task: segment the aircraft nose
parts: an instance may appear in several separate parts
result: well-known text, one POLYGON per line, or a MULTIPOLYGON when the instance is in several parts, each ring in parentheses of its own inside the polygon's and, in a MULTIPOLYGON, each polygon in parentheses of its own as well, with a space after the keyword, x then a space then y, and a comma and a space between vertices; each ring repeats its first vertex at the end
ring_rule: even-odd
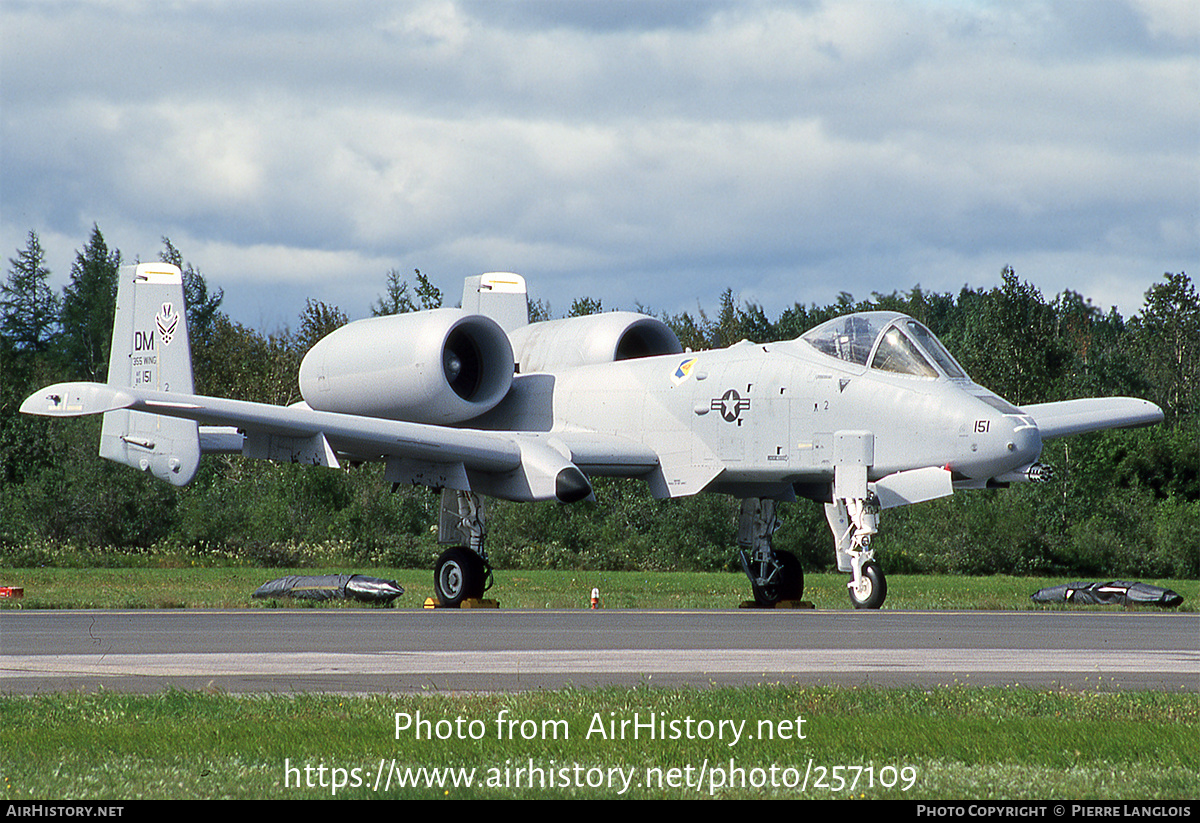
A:
POLYGON ((1029 465, 1039 458, 1042 450, 1042 442, 1038 428, 1033 419, 1025 414, 1020 416, 1005 416, 1003 420, 1008 430, 1008 437, 1005 443, 1005 448, 1011 457, 1013 468, 1029 465))
POLYGON ((1040 433, 1034 420, 1027 415, 1005 414, 995 414, 984 420, 977 419, 974 424, 974 436, 967 440, 969 451, 964 454, 965 459, 954 467, 964 475, 978 479, 992 479, 1022 470, 1037 461, 1041 453, 1042 445, 1040 433))

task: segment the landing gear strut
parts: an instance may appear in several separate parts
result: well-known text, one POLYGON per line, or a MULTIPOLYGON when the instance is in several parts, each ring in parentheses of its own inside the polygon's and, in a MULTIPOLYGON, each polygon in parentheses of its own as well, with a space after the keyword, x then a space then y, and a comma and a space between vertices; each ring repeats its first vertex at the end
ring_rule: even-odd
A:
POLYGON ((883 605, 887 591, 886 580, 870 546, 871 538, 878 531, 879 502, 872 493, 863 498, 836 498, 834 502, 825 506, 827 519, 835 539, 839 571, 851 573, 848 590, 851 601, 856 609, 878 609, 883 605))
POLYGON ((474 493, 443 489, 438 532, 439 543, 454 544, 439 556, 434 572, 435 594, 443 607, 458 608, 464 600, 481 598, 484 592, 493 585, 492 569, 487 560, 484 542, 486 531, 482 498, 474 493))
POLYGON ((803 572, 800 562, 791 552, 773 550, 772 535, 781 525, 775 515, 775 500, 767 498, 750 498, 742 501, 738 534, 739 553, 743 570, 750 581, 756 604, 760 607, 770 608, 782 600, 798 600, 802 597, 804 585, 803 572))

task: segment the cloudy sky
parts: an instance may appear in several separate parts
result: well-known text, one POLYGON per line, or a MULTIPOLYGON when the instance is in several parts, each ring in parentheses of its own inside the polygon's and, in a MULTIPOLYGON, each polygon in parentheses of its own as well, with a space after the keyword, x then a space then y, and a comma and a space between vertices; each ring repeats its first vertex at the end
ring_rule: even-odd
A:
POLYGON ((763 2, 586 0, 357 2, 0 0, 0 252, 5 263, 38 231, 58 287, 95 223, 126 259, 156 259, 165 235, 226 295, 225 308, 235 319, 266 330, 294 323, 308 296, 339 306, 353 318, 367 315, 389 269, 422 270, 457 303, 463 275, 516 270, 559 315, 580 295, 602 299, 605 308, 712 309, 727 286, 774 317, 794 302, 829 304, 844 290, 860 298, 917 286, 937 292, 998 285, 1005 264, 1050 296, 1069 288, 1129 316, 1164 271, 1200 271, 1200 4, 1187 0, 763 2))

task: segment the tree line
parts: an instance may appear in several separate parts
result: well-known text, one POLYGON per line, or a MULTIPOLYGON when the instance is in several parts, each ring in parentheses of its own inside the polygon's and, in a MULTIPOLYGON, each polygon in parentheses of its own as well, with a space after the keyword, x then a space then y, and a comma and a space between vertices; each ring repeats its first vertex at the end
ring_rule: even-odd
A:
MULTIPOLYGON (((1114 309, 1105 312, 1072 290, 1049 299, 1007 267, 998 287, 940 294, 915 287, 859 300, 844 292, 829 306, 795 304, 772 321, 760 306, 740 302, 731 288, 721 293, 715 310, 659 315, 693 351, 724 346, 746 339, 761 343, 794 338, 824 320, 852 311, 895 310, 929 325, 974 379, 1018 405, 1089 396, 1142 396, 1161 405, 1167 418, 1161 427, 1095 434, 1049 442, 1042 459, 1057 469, 1055 482, 976 492, 886 512, 877 545, 889 571, 1066 574, 1082 576, 1200 577, 1200 298, 1186 273, 1167 273, 1147 291, 1141 311, 1125 319, 1114 309)), ((20 401, 42 386, 62 380, 106 380, 120 254, 95 227, 72 265, 68 285, 55 293, 36 232, 11 259, 0 293, 0 561, 3 565, 154 562, 153 557, 190 558, 191 562, 301 565, 336 556, 340 562, 428 567, 436 555, 437 494, 417 487, 391 491, 378 465, 328 472, 230 457, 207 457, 194 484, 180 491, 97 457, 99 418, 52 421, 18 414, 20 401)), ((629 570, 732 568, 736 507, 729 499, 713 495, 654 502, 643 483, 599 479, 596 505, 490 503, 489 554, 497 566, 629 570)), ((223 294, 165 238, 158 258, 183 270, 197 393, 279 404, 296 402, 298 364, 311 344, 349 319, 338 307, 309 299, 294 329, 265 333, 234 322, 222 310, 223 294)), ((820 506, 803 502, 784 506, 776 546, 795 552, 810 571, 833 567, 832 543, 820 506)), ((386 272, 374 315, 436 308, 444 303, 441 291, 418 269, 411 281, 396 269, 386 272)), ((568 316, 604 311, 599 299, 575 297, 568 316)), ((531 318, 551 318, 550 304, 531 300, 531 318)))

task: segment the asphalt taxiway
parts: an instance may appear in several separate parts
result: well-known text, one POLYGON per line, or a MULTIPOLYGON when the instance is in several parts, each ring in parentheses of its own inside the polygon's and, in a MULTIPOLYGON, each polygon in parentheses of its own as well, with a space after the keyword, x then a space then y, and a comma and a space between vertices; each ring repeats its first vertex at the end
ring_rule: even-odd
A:
POLYGON ((152 692, 168 688, 217 688, 231 692, 307 692, 501 691, 612 684, 711 685, 778 683, 896 686, 951 684, 1107 689, 1200 690, 1200 614, 1096 611, 981 612, 829 611, 572 611, 306 609, 284 610, 8 611, 0 613, 0 691, 11 693, 93 690, 152 692))

